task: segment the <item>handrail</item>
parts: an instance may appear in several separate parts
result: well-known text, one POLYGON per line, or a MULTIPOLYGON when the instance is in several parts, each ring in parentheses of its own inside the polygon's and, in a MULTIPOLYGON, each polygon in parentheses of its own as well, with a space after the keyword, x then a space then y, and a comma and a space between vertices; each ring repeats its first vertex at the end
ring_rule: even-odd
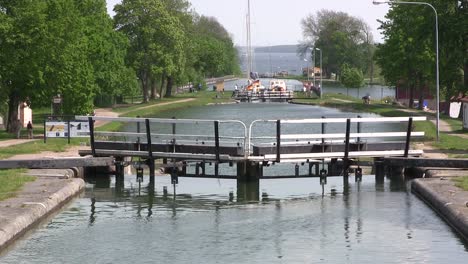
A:
MULTIPOLYGON (((412 132, 412 121, 424 121, 427 117, 384 117, 332 118, 301 119, 281 120, 255 120, 251 122, 248 128, 243 121, 235 120, 182 119, 154 118, 107 117, 101 116, 77 116, 76 120, 87 120, 92 124, 95 120, 125 122, 144 123, 148 126, 146 133, 136 132, 125 132, 93 131, 91 136, 94 142, 94 136, 125 137, 139 137, 156 138, 161 142, 166 142, 171 139, 172 144, 179 142, 190 142, 189 139, 204 140, 202 144, 207 143, 215 145, 217 161, 222 153, 219 152, 220 147, 232 144, 239 146, 243 143, 243 156, 246 160, 251 157, 253 140, 259 140, 276 139, 276 160, 283 156, 281 153, 281 146, 290 144, 297 143, 301 140, 310 144, 310 142, 325 144, 326 143, 335 143, 340 142, 332 139, 342 139, 345 143, 345 154, 350 154, 349 144, 357 142, 362 143, 361 138, 400 137, 406 137, 405 155, 407 156, 409 152, 409 144, 412 137, 417 137, 424 136, 424 132, 412 132), (408 122, 408 127, 406 131, 388 132, 362 132, 359 123, 395 123, 397 122, 408 122), (174 129, 176 124, 205 124, 214 126, 214 131, 206 134, 177 134, 174 129), (322 124, 322 133, 301 134, 285 133, 281 126, 291 124, 322 124), (261 123, 276 123, 276 135, 264 135, 254 136, 254 127, 261 123), (149 124, 173 124, 173 133, 151 133, 149 124), (346 123, 346 133, 325 133, 324 125, 334 123, 346 123), (239 132, 238 135, 221 135, 227 130, 222 130, 221 124, 237 124, 243 128, 243 132, 239 132), (349 131, 351 123, 358 123, 357 133, 349 131)), ((209 127, 202 128, 202 131, 209 127)), ((235 130, 238 131, 239 127, 235 130)))

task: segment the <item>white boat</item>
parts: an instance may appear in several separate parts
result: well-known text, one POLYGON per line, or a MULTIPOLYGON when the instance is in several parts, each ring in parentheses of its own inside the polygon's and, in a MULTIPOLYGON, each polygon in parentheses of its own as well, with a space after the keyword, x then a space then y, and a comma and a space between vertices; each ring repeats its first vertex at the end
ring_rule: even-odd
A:
POLYGON ((270 83, 269 90, 272 91, 278 91, 282 92, 287 90, 286 82, 284 80, 278 79, 273 79, 275 80, 271 80, 270 83))

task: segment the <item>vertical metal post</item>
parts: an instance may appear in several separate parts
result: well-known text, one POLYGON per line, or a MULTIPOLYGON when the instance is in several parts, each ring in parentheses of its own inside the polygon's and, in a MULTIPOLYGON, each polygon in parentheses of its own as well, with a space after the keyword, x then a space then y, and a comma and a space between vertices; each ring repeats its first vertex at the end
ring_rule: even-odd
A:
POLYGON ((280 159, 281 137, 281 120, 277 120, 276 125, 277 125, 276 130, 277 148, 276 155, 277 153, 276 162, 280 163, 280 159))
POLYGON ((349 177, 348 176, 349 159, 348 161, 349 153, 349 148, 350 134, 351 120, 349 119, 347 119, 346 126, 346 131, 345 150, 344 158, 343 163, 344 161, 343 168, 343 173, 345 178, 349 177))
MULTIPOLYGON (((360 134, 361 132, 361 122, 358 122, 357 125, 357 133, 360 134)), ((359 135, 357 138, 357 142, 360 143, 361 141, 359 135)), ((356 117, 361 118, 361 116, 359 115, 356 117)))
MULTIPOLYGON (((176 140, 175 136, 176 132, 176 123, 174 123, 176 122, 172 123, 172 131, 173 137, 172 141, 173 145, 173 151, 175 154, 176 150, 176 140)), ((172 117, 172 119, 177 119, 174 117, 172 117)))
MULTIPOLYGON (((321 124, 321 132, 323 136, 324 133, 325 135, 326 125, 323 121, 321 124)), ((322 144, 323 146, 325 142, 325 140, 322 135, 322 144)), ((323 116, 322 115, 322 119, 324 119, 327 117, 323 116)))
MULTIPOLYGON (((140 133, 141 129, 140 126, 140 122, 137 122, 137 133, 140 133)), ((139 135, 137 138, 137 142, 139 145, 140 141, 141 141, 139 135)), ((140 118, 140 116, 137 116, 137 118, 140 118)))
POLYGON ((153 179, 154 181, 155 171, 155 167, 152 148, 151 132, 149 119, 145 119, 146 130, 147 138, 147 145, 149 160, 149 164, 148 164, 150 172, 150 183, 153 179))
POLYGON ((219 162, 220 160, 219 140, 219 121, 214 121, 214 125, 215 141, 215 149, 216 161, 219 162))
POLYGON ((94 128, 94 121, 92 117, 88 117, 89 126, 90 130, 90 144, 93 157, 97 156, 96 155, 95 145, 94 128))
POLYGON ((67 124, 68 132, 67 134, 68 144, 72 143, 71 142, 71 134, 70 132, 71 130, 70 117, 68 117, 67 124))
POLYGON ((346 126, 346 132, 345 147, 345 151, 344 158, 347 159, 348 159, 349 153, 349 148, 350 134, 350 130, 351 120, 349 119, 347 119, 346 126))
POLYGON ((44 120, 44 143, 46 143, 47 139, 47 133, 46 128, 47 116, 44 120))
POLYGON ((413 119, 414 118, 410 117, 408 123, 407 133, 406 137, 406 141, 405 148, 404 157, 408 157, 409 152, 410 142, 412 127, 413 119))

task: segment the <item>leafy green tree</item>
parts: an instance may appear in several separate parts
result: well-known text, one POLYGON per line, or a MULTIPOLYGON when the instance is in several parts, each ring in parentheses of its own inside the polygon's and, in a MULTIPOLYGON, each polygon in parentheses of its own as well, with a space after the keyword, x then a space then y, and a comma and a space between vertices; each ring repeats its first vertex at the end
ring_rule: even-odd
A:
POLYGON ((364 82, 364 77, 362 71, 354 67, 350 67, 348 64, 344 63, 341 68, 341 72, 340 81, 345 87, 352 88, 358 88, 363 86, 364 82))
MULTIPOLYGON (((171 87, 173 80, 173 75, 179 71, 179 65, 184 65, 184 53, 185 35, 182 24, 178 18, 170 13, 164 1, 160 0, 123 0, 121 4, 115 7, 116 16, 114 18, 117 30, 126 34, 130 41, 130 47, 128 53, 127 61, 136 71, 141 85, 145 102, 148 101, 148 94, 156 80, 157 76, 163 76, 162 79, 168 78, 168 87, 171 87)), ((171 92, 165 93, 170 96, 171 92)))
POLYGON ((46 22, 46 11, 47 6, 44 1, 36 1, 20 0, 16 1, 0 0, 0 7, 0 99, 6 100, 8 107, 7 130, 13 133, 12 122, 17 118, 19 102, 24 100, 29 96, 37 92, 41 93, 41 86, 44 82, 43 76, 44 70, 43 63, 47 55, 46 43, 44 43, 44 33, 47 29, 46 22))
POLYGON ((319 47, 323 52, 323 71, 330 77, 332 73, 339 73, 342 64, 346 63, 367 72, 371 56, 370 47, 374 41, 368 25, 360 19, 351 16, 346 13, 327 10, 321 10, 314 15, 310 15, 302 20, 303 35, 305 40, 301 44, 298 53, 303 56, 308 52, 309 47, 319 47))
MULTIPOLYGON (((426 87, 430 87, 435 98, 436 77, 435 22, 435 14, 429 6, 419 5, 393 5, 386 16, 386 20, 381 22, 381 27, 386 42, 379 46, 375 56, 378 63, 382 69, 382 73, 389 83, 395 85, 406 85, 410 90, 410 106, 412 106, 414 91, 426 87)), ((464 1, 429 0, 425 2, 433 5, 437 11, 439 26, 439 46, 440 92, 448 99, 453 95, 467 91, 468 52, 467 42, 468 34, 468 22, 466 18, 468 3, 464 1)), ((421 94, 420 101, 423 99, 421 94)))
POLYGON ((60 94, 64 99, 63 111, 67 114, 83 114, 90 113, 93 108, 93 98, 96 93, 103 93, 113 95, 130 90, 135 86, 135 74, 124 65, 126 39, 121 34, 114 31, 111 20, 107 14, 105 0, 24 0, 12 1, 0 0, 0 84, 1 94, 7 97, 9 124, 17 115, 18 103, 29 97, 33 105, 48 105, 53 95, 60 94))

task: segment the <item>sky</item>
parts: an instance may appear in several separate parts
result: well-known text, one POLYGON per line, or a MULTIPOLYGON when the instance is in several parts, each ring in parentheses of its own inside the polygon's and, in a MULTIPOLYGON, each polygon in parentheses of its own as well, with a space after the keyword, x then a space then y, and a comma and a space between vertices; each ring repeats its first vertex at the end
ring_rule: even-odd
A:
MULTIPOLYGON (((325 9, 345 12, 352 16, 361 18, 371 26, 375 42, 382 42, 382 37, 377 29, 379 26, 377 19, 383 19, 388 10, 388 5, 373 5, 371 0, 251 0, 251 23, 252 45, 257 46, 268 46, 277 45, 296 44, 303 40, 302 33, 301 20, 311 14, 316 14, 317 11, 325 9)), ((231 35, 236 45, 246 45, 246 28, 247 0, 188 0, 192 3, 192 8, 199 14, 216 18, 226 29, 231 35)), ((118 0, 107 0, 108 13, 112 16, 114 14, 112 10, 114 5, 121 2, 118 0)))

